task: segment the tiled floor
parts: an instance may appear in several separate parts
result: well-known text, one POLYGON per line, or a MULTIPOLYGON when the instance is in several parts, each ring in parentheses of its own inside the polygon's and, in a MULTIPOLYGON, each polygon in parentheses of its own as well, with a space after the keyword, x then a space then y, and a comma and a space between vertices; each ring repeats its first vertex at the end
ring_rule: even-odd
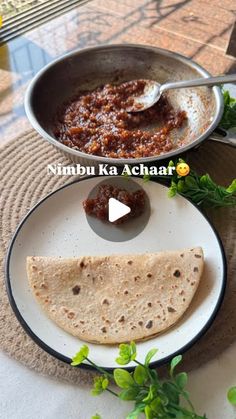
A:
POLYGON ((25 89, 33 76, 39 69, 56 57, 73 49, 106 43, 132 43, 149 44, 175 51, 188 56, 203 66, 213 74, 236 71, 236 59, 225 53, 228 43, 232 26, 235 20, 236 10, 236 0, 212 0, 208 2, 201 0, 134 0, 108 0, 93 0, 75 9, 70 12, 43 25, 21 37, 17 38, 0 48, 0 141, 5 141, 25 131, 29 126, 24 113, 23 102, 25 89))

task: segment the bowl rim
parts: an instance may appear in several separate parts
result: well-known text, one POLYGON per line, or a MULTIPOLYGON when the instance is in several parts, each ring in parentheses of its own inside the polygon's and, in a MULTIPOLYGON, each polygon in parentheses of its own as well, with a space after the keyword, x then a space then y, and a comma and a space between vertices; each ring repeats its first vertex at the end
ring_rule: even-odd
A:
POLYGON ((189 144, 166 153, 155 156, 136 158, 111 158, 103 156, 97 156, 92 154, 88 154, 71 148, 61 143, 50 135, 40 124, 37 119, 31 105, 31 102, 35 87, 37 83, 46 72, 54 66, 66 59, 93 51, 120 49, 120 48, 131 49, 143 49, 155 52, 167 57, 173 58, 180 62, 197 71, 199 75, 205 78, 212 76, 206 69, 191 59, 179 53, 150 45, 134 44, 130 43, 126 44, 119 43, 121 44, 105 44, 79 49, 66 53, 52 61, 41 69, 33 78, 28 86, 25 94, 24 105, 27 117, 33 128, 47 141, 54 146, 58 148, 63 152, 74 156, 81 159, 91 160, 91 162, 113 164, 113 165, 132 164, 147 163, 171 158, 183 153, 197 146, 209 136, 217 126, 219 123, 223 114, 224 106, 223 96, 220 87, 214 86, 212 89, 214 96, 216 108, 213 119, 207 129, 202 133, 193 141, 189 144))

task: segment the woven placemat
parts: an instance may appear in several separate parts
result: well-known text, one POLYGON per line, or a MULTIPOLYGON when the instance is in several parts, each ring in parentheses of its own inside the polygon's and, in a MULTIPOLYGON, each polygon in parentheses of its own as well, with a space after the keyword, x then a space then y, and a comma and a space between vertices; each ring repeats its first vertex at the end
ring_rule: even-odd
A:
MULTIPOLYGON (((43 197, 55 189, 72 180, 70 176, 64 177, 47 175, 47 164, 59 163, 70 164, 68 160, 59 152, 40 138, 33 130, 32 131, 8 143, 0 150, 1 164, 0 172, 1 190, 0 216, 1 223, 0 252, 2 269, 0 281, 0 348, 12 357, 40 373, 70 382, 83 384, 90 383, 92 378, 92 372, 74 368, 50 356, 36 345, 26 334, 16 319, 9 304, 5 289, 3 267, 4 258, 9 242, 18 223, 32 206, 43 197)), ((204 363, 219 354, 232 343, 236 336, 236 279, 234 262, 236 255, 236 213, 234 208, 210 211, 208 215, 221 237, 225 248, 228 261, 228 283, 224 303, 214 323, 208 331, 184 356, 184 369, 190 370, 204 363)), ((190 153, 189 158, 190 164, 200 172, 208 172, 219 182, 227 185, 235 176, 236 150, 221 144, 206 142, 198 150, 190 153)))

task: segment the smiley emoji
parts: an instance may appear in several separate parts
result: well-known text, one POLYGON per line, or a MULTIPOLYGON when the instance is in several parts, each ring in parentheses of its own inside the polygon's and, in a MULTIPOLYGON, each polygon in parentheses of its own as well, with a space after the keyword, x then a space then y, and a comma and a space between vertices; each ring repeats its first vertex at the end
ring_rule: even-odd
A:
POLYGON ((187 176, 189 174, 190 170, 190 168, 188 164, 184 162, 180 163, 178 163, 176 167, 176 171, 179 176, 187 176))

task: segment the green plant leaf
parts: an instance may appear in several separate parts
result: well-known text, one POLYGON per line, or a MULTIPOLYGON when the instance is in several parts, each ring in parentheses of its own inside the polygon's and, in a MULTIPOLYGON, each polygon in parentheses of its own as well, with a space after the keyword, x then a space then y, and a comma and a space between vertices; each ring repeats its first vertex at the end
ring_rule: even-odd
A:
POLYGON ((145 411, 144 409, 146 419, 152 419, 154 418, 152 409, 151 408, 149 405, 146 405, 145 407, 145 411))
POLYGON ((177 374, 175 378, 175 381, 178 387, 182 390, 184 389, 187 383, 188 378, 187 373, 183 372, 182 372, 178 374, 177 374))
POLYGON ((232 128, 236 126, 236 99, 230 96, 230 95, 229 91, 224 91, 223 89, 224 105, 224 112, 221 120, 219 124, 219 126, 225 129, 227 129, 232 128))
POLYGON ((150 385, 148 394, 146 396, 142 401, 146 403, 148 403, 152 401, 154 397, 154 393, 155 387, 152 385, 150 385))
POLYGON ((98 377, 94 377, 94 384, 93 388, 91 392, 93 396, 95 396, 99 395, 105 391, 109 384, 109 381, 106 376, 96 376, 98 377))
POLYGON ((120 357, 116 358, 116 362, 120 365, 126 365, 136 358, 136 346, 135 342, 131 342, 130 344, 120 344, 119 347, 119 356, 120 357))
POLYGON ((156 370, 154 369, 150 369, 149 367, 149 375, 155 383, 159 383, 158 378, 158 374, 156 370))
POLYGON ((183 180, 179 180, 177 184, 177 192, 181 194, 184 194, 186 192, 187 188, 185 184, 185 181, 183 180))
POLYGON ((130 345, 131 351, 131 359, 132 361, 136 359, 137 353, 136 345, 134 341, 131 341, 130 345))
POLYGON ((132 376, 128 371, 121 369, 115 369, 114 372, 114 379, 118 387, 125 389, 127 389, 131 387, 135 384, 134 380, 132 376))
POLYGON ((134 409, 130 412, 126 418, 127 419, 138 419, 140 413, 144 412, 145 408, 145 404, 143 403, 140 403, 136 404, 134 409))
POLYGON ((182 360, 182 355, 177 355, 179 356, 174 357, 171 362, 170 369, 170 375, 173 376, 174 371, 176 367, 182 360))
POLYGON ((162 386, 163 389, 170 402, 175 404, 178 405, 179 403, 179 391, 176 387, 172 382, 164 382, 162 386))
POLYGON ((209 175, 210 174, 205 174, 200 177, 200 182, 201 186, 202 186, 208 189, 209 190, 210 190, 214 191, 217 185, 216 184, 211 178, 209 175))
POLYGON ((163 413, 163 410, 162 401, 159 396, 157 397, 151 402, 150 406, 153 412, 158 413, 163 413))
POLYGON ((145 358, 145 366, 148 366, 150 362, 153 357, 158 351, 158 349, 154 349, 156 348, 152 349, 147 353, 147 354, 145 358))
POLYGON ((197 188, 198 187, 196 179, 190 175, 189 175, 185 177, 185 184, 188 188, 193 189, 197 188))
POLYGON ((143 174, 143 179, 144 183, 147 183, 149 180, 150 182, 151 176, 150 174, 145 174, 144 176, 143 174))
POLYGON ((168 193, 168 197, 172 198, 173 197, 177 194, 177 186, 176 182, 172 180, 171 182, 171 186, 169 188, 168 193))
POLYGON ((168 164, 168 167, 175 167, 175 162, 174 164, 173 160, 170 160, 168 164))
POLYGON ((236 193, 236 180, 235 178, 227 188, 226 191, 231 194, 236 193))
POLYGON ((227 396, 228 400, 232 405, 236 405, 236 386, 232 387, 228 390, 227 396))
POLYGON ((130 387, 130 388, 123 390, 119 393, 119 398, 122 400, 128 401, 131 400, 136 400, 137 394, 138 396, 139 391, 138 387, 130 387))
POLYGON ((144 384, 148 378, 148 374, 146 368, 140 365, 139 365, 135 368, 133 377, 136 383, 140 385, 144 384))
POLYGON ((83 345, 80 350, 80 351, 76 353, 76 354, 72 359, 71 365, 74 366, 80 365, 88 356, 89 352, 89 349, 87 345, 83 345))
POLYGON ((91 419, 102 419, 102 418, 99 414, 95 414, 94 417, 93 415, 91 419))

